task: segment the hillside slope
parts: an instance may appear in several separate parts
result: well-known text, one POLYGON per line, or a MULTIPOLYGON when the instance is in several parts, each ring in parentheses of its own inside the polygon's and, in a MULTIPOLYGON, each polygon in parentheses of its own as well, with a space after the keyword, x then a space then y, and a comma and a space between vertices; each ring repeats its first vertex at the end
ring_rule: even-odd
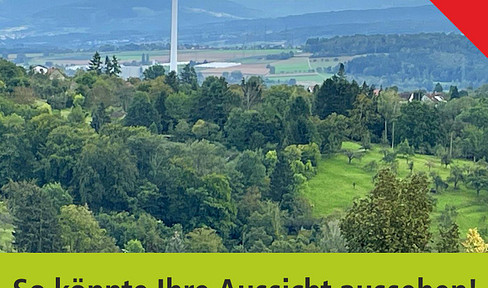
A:
MULTIPOLYGON (((373 179, 375 172, 367 170, 363 167, 372 161, 381 164, 382 155, 380 146, 376 146, 367 153, 361 161, 354 160, 349 164, 346 156, 339 153, 329 158, 325 158, 319 163, 317 175, 308 182, 303 192, 313 204, 314 215, 319 216, 341 217, 354 201, 363 197, 374 188, 373 179)), ((460 227, 461 236, 465 234, 469 228, 479 227, 481 231, 488 227, 486 216, 488 212, 487 199, 486 195, 476 196, 476 192, 462 183, 459 190, 454 190, 451 183, 448 189, 436 194, 432 194, 437 203, 432 218, 435 224, 440 213, 446 205, 455 206, 458 212, 457 222, 460 227)), ((433 163, 432 172, 437 172, 445 181, 450 173, 450 168, 442 167, 438 158, 432 156, 416 155, 410 160, 414 162, 414 172, 421 172, 430 173, 428 168, 425 164, 429 161, 433 163)), ((405 159, 398 158, 398 173, 401 178, 408 176, 409 172, 405 159)), ((352 143, 345 143, 345 148, 352 149, 358 149, 359 145, 352 143)), ((456 160, 454 165, 472 165, 469 161, 456 160)))

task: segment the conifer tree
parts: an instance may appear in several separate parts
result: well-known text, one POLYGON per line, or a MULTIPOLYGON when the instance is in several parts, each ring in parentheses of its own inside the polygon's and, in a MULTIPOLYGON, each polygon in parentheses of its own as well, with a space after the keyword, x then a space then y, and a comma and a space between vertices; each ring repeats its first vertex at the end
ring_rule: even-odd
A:
POLYGON ((105 74, 110 75, 112 75, 112 69, 113 71, 112 63, 109 57, 107 56, 106 55, 105 62, 105 74))
POLYGON ((102 70, 102 63, 100 53, 99 55, 98 50, 93 56, 89 63, 89 66, 88 71, 94 71, 98 74, 101 74, 102 70))
POLYGON ((112 67, 111 74, 109 75, 113 75, 118 76, 122 71, 121 72, 121 67, 116 56, 114 55, 113 54, 112 61, 112 67))

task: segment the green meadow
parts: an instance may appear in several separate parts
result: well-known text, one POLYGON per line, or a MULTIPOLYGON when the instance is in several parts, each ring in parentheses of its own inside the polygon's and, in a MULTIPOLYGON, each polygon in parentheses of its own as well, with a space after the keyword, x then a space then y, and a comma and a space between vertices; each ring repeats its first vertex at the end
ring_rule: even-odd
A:
MULTIPOLYGON (((348 164, 348 157, 340 153, 322 159, 318 166, 317 175, 310 179, 302 191, 312 204, 314 215, 320 217, 341 217, 354 201, 366 196, 374 187, 373 179, 376 172, 365 168, 366 164, 376 161, 380 168, 383 164, 382 146, 374 145, 372 149, 366 152, 361 160, 353 159, 351 164, 348 164)), ((447 204, 456 207, 458 214, 455 222, 460 226, 461 238, 467 233, 468 229, 477 227, 482 231, 488 227, 486 216, 488 212, 488 197, 486 192, 482 191, 479 198, 474 190, 464 183, 459 184, 459 189, 455 190, 450 182, 449 187, 442 191, 431 194, 436 204, 432 217, 433 223, 433 233, 437 228, 437 219, 447 204)), ((414 163, 413 173, 427 173, 436 172, 445 182, 450 174, 450 166, 446 167, 442 165, 439 157, 422 155, 416 155, 408 159, 414 163)), ((398 177, 402 178, 407 177, 410 173, 406 159, 398 157, 398 177)), ((348 142, 343 144, 343 149, 358 150, 361 145, 354 143, 348 142)), ((471 161, 454 160, 452 165, 473 165, 471 161)))

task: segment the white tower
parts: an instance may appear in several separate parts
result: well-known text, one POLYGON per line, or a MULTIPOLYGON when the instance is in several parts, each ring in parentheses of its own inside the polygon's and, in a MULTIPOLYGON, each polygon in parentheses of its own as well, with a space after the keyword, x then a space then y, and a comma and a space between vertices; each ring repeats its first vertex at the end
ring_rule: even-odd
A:
POLYGON ((170 66, 170 71, 174 71, 178 74, 178 59, 177 55, 178 43, 178 0, 172 0, 172 16, 171 37, 171 45, 170 66))

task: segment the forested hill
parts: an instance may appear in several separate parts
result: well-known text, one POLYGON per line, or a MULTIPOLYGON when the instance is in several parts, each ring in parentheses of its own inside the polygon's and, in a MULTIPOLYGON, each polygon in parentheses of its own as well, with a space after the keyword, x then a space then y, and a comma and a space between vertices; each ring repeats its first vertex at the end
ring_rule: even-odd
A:
MULTIPOLYGON (((427 101, 402 101, 396 89, 384 89, 379 93, 374 87, 347 80, 342 69, 311 92, 301 86, 265 86, 259 77, 244 79, 240 84, 230 85, 225 78, 209 76, 200 84, 194 68, 187 64, 179 74, 165 72, 163 66, 153 66, 144 72, 144 79, 120 79, 117 57, 107 58, 96 53, 90 61, 90 71, 80 71, 73 77, 67 77, 55 69, 44 73, 26 70, 0 58, 0 250, 26 252, 386 252, 459 252, 460 237, 454 217, 445 217, 441 226, 431 223, 433 204, 430 198, 430 179, 443 188, 447 179, 435 174, 411 175, 406 181, 399 181, 394 173, 398 167, 397 154, 409 159, 413 153, 438 155, 446 169, 459 172, 453 182, 458 184, 462 177, 479 204, 485 201, 488 188, 488 163, 484 159, 488 159, 488 88, 459 92, 455 86, 443 96, 450 101, 437 104, 427 101), (327 219, 317 218, 312 211, 314 207, 302 191, 317 173, 322 158, 342 153, 351 161, 362 158, 374 143, 376 147, 383 143, 383 159, 367 164, 368 173, 378 174, 375 190, 366 200, 356 204, 348 203, 351 210, 327 219), (452 158, 476 160, 468 167, 456 167, 452 158), (362 150, 342 149, 345 141, 361 142, 362 150), (380 242, 376 231, 389 231, 380 242), (433 237, 432 230, 442 231, 433 237), (407 238, 397 235, 416 235, 407 238)), ((338 192, 340 185, 321 186, 323 198, 338 192)), ((427 92, 416 92, 419 100, 425 95, 429 100, 427 92)), ((332 165, 324 167, 327 172, 337 168, 332 165)))
MULTIPOLYGON (((230 1, 209 1, 187 0, 180 3, 180 43, 222 45, 248 45, 258 43, 283 43, 287 45, 302 45, 309 37, 332 37, 338 35, 373 34, 397 34, 431 32, 454 32, 458 29, 432 4, 415 7, 394 7, 384 8, 376 4, 375 9, 328 11, 308 9, 297 9, 296 11, 316 12, 298 15, 279 14, 275 19, 258 10, 262 7, 248 8, 230 1)), ((169 40, 170 16, 170 2, 146 1, 144 5, 135 0, 125 1, 112 5, 110 1, 99 1, 87 0, 79 2, 69 1, 62 5, 57 1, 46 9, 34 5, 21 13, 13 9, 18 2, 11 0, 0 2, 0 24, 7 28, 0 30, 0 45, 27 44, 37 47, 40 43, 72 48, 81 46, 87 46, 94 41, 98 43, 136 42, 145 41, 165 41, 169 40)))
POLYGON ((454 53, 472 55, 481 55, 481 53, 465 36, 458 34, 432 33, 422 33, 420 34, 411 34, 399 35, 395 34, 385 35, 357 35, 328 38, 312 38, 307 41, 304 50, 308 52, 313 53, 315 57, 348 56, 369 54, 382 53, 392 53, 407 52, 413 50, 420 51, 454 53))
POLYGON ((464 87, 478 87, 488 81, 488 62, 485 57, 465 36, 457 34, 429 33, 402 35, 360 35, 329 38, 314 38, 307 41, 305 51, 312 53, 314 58, 345 56, 358 56, 346 63, 346 72, 358 79, 380 84, 387 86, 399 84, 403 87, 424 87, 430 90, 434 89, 432 83, 455 83, 464 87))
POLYGON ((320 12, 274 18, 250 19, 229 21, 224 25, 216 23, 207 25, 203 27, 194 26, 183 30, 184 35, 195 37, 199 42, 225 40, 227 44, 240 44, 244 41, 248 42, 259 41, 285 41, 289 44, 295 45, 305 43, 310 37, 331 37, 345 35, 368 34, 408 34, 438 32, 458 32, 457 28, 433 5, 413 7, 398 7, 379 9, 373 9, 320 12))

